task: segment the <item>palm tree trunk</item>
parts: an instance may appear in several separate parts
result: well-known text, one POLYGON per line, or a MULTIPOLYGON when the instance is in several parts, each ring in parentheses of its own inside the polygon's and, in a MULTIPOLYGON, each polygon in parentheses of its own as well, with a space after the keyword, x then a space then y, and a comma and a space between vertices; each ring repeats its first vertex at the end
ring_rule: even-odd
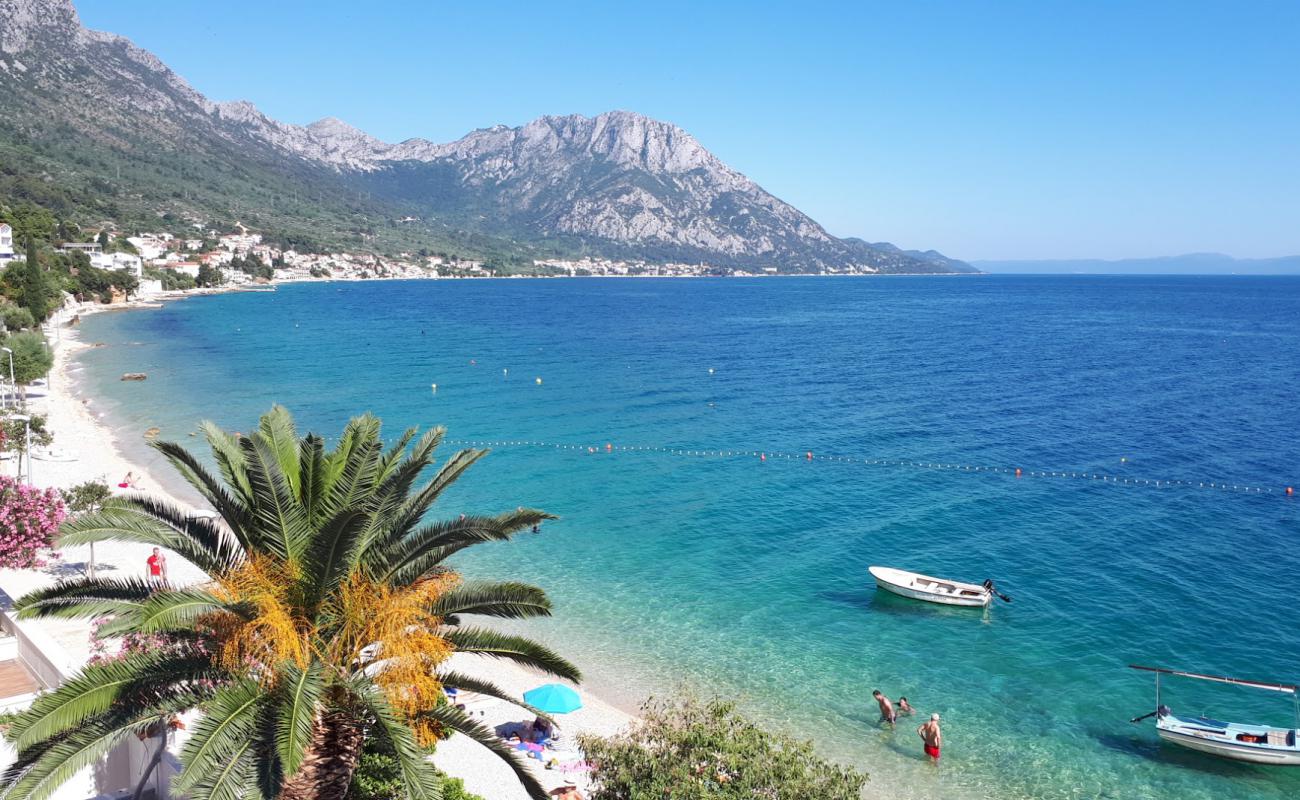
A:
POLYGON ((361 755, 364 742, 364 727, 353 717, 339 710, 325 713, 317 723, 303 761, 296 773, 286 781, 282 789, 281 800, 344 800, 361 755))

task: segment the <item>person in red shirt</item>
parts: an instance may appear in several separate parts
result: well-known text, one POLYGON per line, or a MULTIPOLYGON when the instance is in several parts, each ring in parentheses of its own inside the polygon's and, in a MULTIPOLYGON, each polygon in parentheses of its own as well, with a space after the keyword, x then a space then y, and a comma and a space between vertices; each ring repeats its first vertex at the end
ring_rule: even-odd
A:
POLYGON ((167 584, 167 568, 165 556, 162 555, 160 548, 155 547, 146 562, 148 567, 147 578, 149 585, 155 589, 165 588, 167 584))

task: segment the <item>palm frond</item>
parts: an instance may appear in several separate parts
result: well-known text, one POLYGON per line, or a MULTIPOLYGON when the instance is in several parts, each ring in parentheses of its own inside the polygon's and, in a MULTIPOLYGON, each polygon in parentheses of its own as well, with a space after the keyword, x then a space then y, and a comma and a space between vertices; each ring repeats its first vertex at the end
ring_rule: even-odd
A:
POLYGON ((13 605, 20 619, 47 618, 93 618, 138 609, 155 591, 145 580, 138 578, 81 578, 59 582, 55 585, 38 589, 25 595, 13 605))
POLYGON ((324 511, 328 514, 334 513, 343 507, 365 496, 373 485, 373 479, 379 447, 380 421, 370 413, 349 420, 335 449, 327 454, 325 460, 328 490, 324 511))
POLYGON ((117 707, 99 716, 85 720, 76 728, 59 737, 43 741, 37 746, 20 751, 16 760, 0 776, 0 800, 45 800, 83 768, 95 763, 128 736, 145 732, 160 721, 193 707, 202 698, 199 694, 177 693, 157 703, 143 707, 117 707))
POLYGON ((299 481, 298 498, 306 513, 310 523, 317 524, 322 517, 320 508, 328 491, 327 477, 324 456, 324 442, 320 437, 309 433, 300 442, 299 451, 300 476, 299 481))
POLYGON ((266 695, 258 683, 245 677, 238 682, 219 688, 204 708, 204 713, 182 750, 180 758, 185 767, 175 780, 175 789, 182 794, 199 787, 205 779, 218 773, 236 759, 233 755, 253 742, 258 718, 259 704, 265 701, 266 695))
POLYGON ((56 689, 38 696, 29 707, 12 718, 7 735, 21 750, 80 726, 84 721, 107 711, 123 697, 135 697, 140 694, 151 695, 168 687, 183 686, 188 682, 214 678, 210 660, 201 655, 176 655, 163 652, 152 651, 132 654, 118 660, 87 666, 76 676, 56 689))
POLYGON ((513 747, 496 736, 494 732, 481 723, 472 719, 454 706, 444 705, 431 710, 426 716, 449 728, 465 735, 495 754, 510 767, 532 800, 545 800, 548 796, 546 791, 529 768, 525 760, 513 747))
POLYGON ((381 483, 387 480, 395 466, 402 462, 405 450, 418 432, 418 427, 409 427, 385 450, 378 455, 377 461, 376 482, 381 483))
POLYGON ((159 591, 135 607, 118 612, 117 616, 101 628, 101 633, 106 636, 114 636, 133 632, 150 633, 182 627, 204 614, 219 610, 232 610, 226 601, 201 588, 185 588, 181 589, 159 591))
POLYGON ((467 449, 456 452, 439 470, 432 479, 407 499, 400 510, 394 515, 388 537, 375 543, 379 547, 389 546, 401 540, 417 525, 445 490, 453 484, 467 470, 481 458, 487 454, 488 450, 471 450, 467 449))
POLYGON ((249 511, 244 501, 213 476, 195 455, 177 443, 155 440, 149 444, 162 454, 184 479, 199 492, 226 523, 235 538, 246 551, 252 549, 253 543, 249 541, 245 532, 248 524, 249 511))
POLYGON ((526 638, 481 628, 458 628, 447 632, 445 637, 454 647, 457 652, 474 653, 507 660, 575 682, 581 681, 581 674, 578 668, 545 646, 526 638))
POLYGON ((275 403, 270 411, 262 415, 256 436, 260 438, 274 455, 277 463, 288 484, 291 494, 295 497, 300 497, 300 453, 298 436, 292 416, 284 406, 275 403))
POLYGON ((299 669, 291 664, 286 665, 282 670, 283 677, 279 692, 275 743, 283 773, 291 775, 297 772, 307 747, 310 742, 324 684, 322 665, 314 659, 307 669, 299 669))
POLYGON ((374 733, 386 740, 392 745, 402 777, 402 781, 408 800, 442 800, 441 778, 405 722, 399 718, 378 689, 372 686, 355 687, 355 696, 365 707, 375 721, 374 733))
POLYGON ((212 422, 205 421, 200 424, 218 467, 226 484, 237 492, 246 507, 251 507, 253 503, 252 489, 247 475, 244 452, 240 445, 241 437, 223 430, 212 422))
POLYGON ((473 516, 462 519, 432 523, 421 527, 399 541, 383 548, 371 548, 364 560, 377 575, 398 585, 408 585, 433 573, 452 555, 472 545, 488 542, 509 540, 514 534, 554 517, 541 511, 524 509, 492 517, 473 516))
POLYGON ((261 800, 280 797, 286 777, 284 767, 280 758, 277 744, 280 710, 274 703, 265 703, 261 708, 256 725, 257 729, 256 738, 253 744, 256 788, 261 800))
POLYGON ((171 550, 211 575, 218 574, 242 558, 242 550, 225 536, 219 526, 211 520, 191 516, 166 502, 138 496, 111 498, 100 510, 67 520, 60 527, 59 544, 64 546, 86 544, 102 541, 126 541, 161 547, 171 550))
POLYGON ((443 618, 451 625, 450 619, 462 614, 474 614, 502 618, 519 619, 550 616, 552 607, 544 591, 538 587, 518 582, 475 581, 462 583, 439 597, 430 610, 435 615, 443 618))
POLYGON ((510 693, 491 682, 464 673, 452 671, 440 671, 437 675, 439 682, 445 686, 475 693, 495 698, 511 704, 528 711, 533 715, 554 722, 552 716, 522 700, 519 695, 510 693))
POLYGON ((264 546, 272 553, 285 560, 295 559, 302 555, 311 538, 311 530, 302 506, 291 491, 286 477, 281 468, 276 454, 261 436, 241 439, 241 446, 244 452, 247 478, 252 491, 254 516, 264 539, 264 546))
POLYGON ((212 772, 199 777, 196 783, 189 787, 186 796, 192 800, 241 800, 248 795, 254 784, 254 740, 246 740, 238 743, 221 761, 216 763, 212 772))

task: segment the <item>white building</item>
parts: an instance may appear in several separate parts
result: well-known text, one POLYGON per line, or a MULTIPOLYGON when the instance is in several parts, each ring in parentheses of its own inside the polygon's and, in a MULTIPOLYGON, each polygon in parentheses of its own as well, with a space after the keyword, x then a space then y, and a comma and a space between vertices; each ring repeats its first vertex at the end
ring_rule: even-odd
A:
POLYGON ((112 253, 91 255, 91 266, 101 269, 127 271, 136 277, 141 278, 143 274, 143 262, 141 257, 127 253, 112 253))
POLYGON ((10 260, 14 257, 13 244, 13 231, 11 226, 6 223, 0 223, 0 264, 10 260))
POLYGON ((148 235, 127 237, 127 241, 132 244, 143 259, 148 260, 158 259, 168 248, 167 240, 155 235, 148 235))

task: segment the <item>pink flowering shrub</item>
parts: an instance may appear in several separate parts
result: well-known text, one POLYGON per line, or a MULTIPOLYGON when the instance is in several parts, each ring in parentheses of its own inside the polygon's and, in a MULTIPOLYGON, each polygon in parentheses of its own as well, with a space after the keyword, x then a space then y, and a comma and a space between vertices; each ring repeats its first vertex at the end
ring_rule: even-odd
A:
MULTIPOLYGON (((50 548, 66 513, 61 495, 54 489, 41 489, 25 484, 20 484, 12 477, 0 476, 0 568, 30 568, 43 566, 45 562, 41 554, 50 548)), ((58 553, 47 553, 54 558, 58 553)))

